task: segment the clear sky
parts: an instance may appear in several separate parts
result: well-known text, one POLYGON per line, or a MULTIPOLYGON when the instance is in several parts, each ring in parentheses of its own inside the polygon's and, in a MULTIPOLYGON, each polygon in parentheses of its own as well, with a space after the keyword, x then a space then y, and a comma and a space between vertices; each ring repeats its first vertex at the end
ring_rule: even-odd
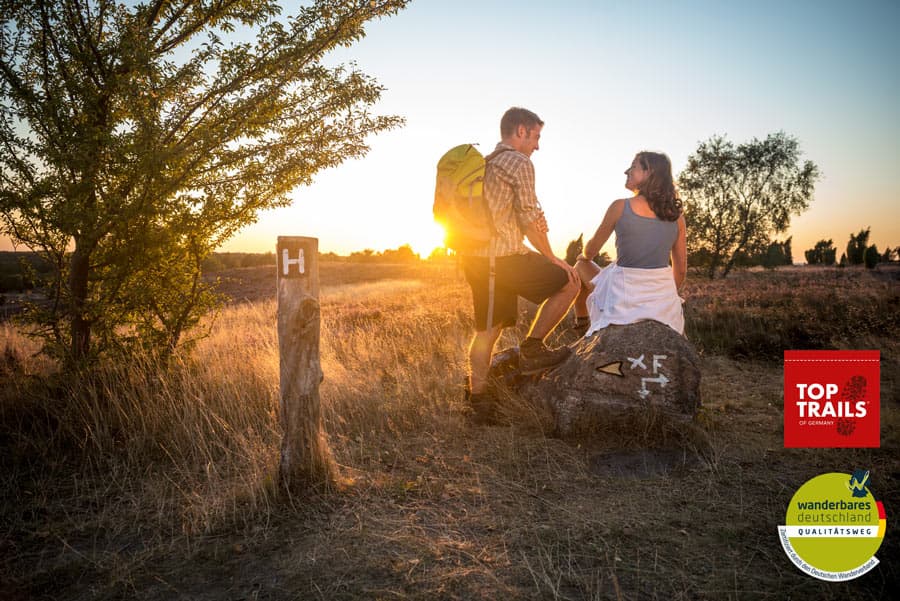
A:
POLYGON ((399 15, 370 25, 366 39, 333 59, 354 61, 387 88, 378 110, 406 117, 406 127, 372 138, 370 155, 319 175, 311 187, 297 189, 292 207, 270 212, 227 244, 225 250, 272 250, 277 234, 318 236, 321 250, 342 253, 368 248, 380 250, 408 243, 425 255, 440 242, 440 231, 433 225, 431 212, 435 163, 444 151, 459 143, 475 142, 489 152, 499 139, 499 119, 505 109, 516 104, 536 111, 545 122, 540 149, 533 155, 537 176, 537 190, 550 224, 550 240, 559 255, 580 232, 593 233, 610 201, 627 195, 622 172, 639 149, 668 152, 677 173, 699 142, 719 133, 738 143, 781 130, 799 139, 804 158, 814 161, 823 173, 809 210, 791 222, 795 262, 819 239, 831 237, 841 252, 851 233, 871 225, 871 243, 900 246, 900 39, 895 29, 900 20, 900 4, 896 0, 848 2, 825 0, 733 2, 706 1, 658 2, 562 1, 529 3, 492 0, 416 0, 399 15))
POLYGON ((366 39, 329 57, 334 63, 352 61, 387 88, 376 111, 405 116, 405 127, 372 138, 368 156, 319 174, 312 186, 296 189, 293 206, 268 212, 226 244, 222 251, 273 251, 277 235, 318 236, 321 251, 383 250, 408 243, 425 255, 442 240, 431 214, 435 164, 444 151, 457 144, 475 142, 486 153, 499 141, 499 118, 510 105, 524 106, 538 113, 545 122, 540 149, 534 155, 538 193, 549 222, 551 242, 559 255, 572 238, 593 233, 610 201, 627 195, 623 172, 637 150, 660 150, 670 155, 677 175, 699 142, 719 133, 738 143, 781 130, 798 138, 805 159, 814 161, 823 173, 809 211, 791 221, 795 262, 819 239, 831 237, 841 254, 851 233, 871 225, 871 243, 900 246, 900 105, 900 4, 897 0, 845 2, 828 0, 629 2, 563 0, 530 3, 493 0, 414 0, 404 12, 369 25, 366 39))

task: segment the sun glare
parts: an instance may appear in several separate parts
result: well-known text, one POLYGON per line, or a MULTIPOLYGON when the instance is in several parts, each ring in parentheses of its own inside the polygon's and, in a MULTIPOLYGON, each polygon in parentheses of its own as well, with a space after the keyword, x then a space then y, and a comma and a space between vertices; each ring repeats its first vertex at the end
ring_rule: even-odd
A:
POLYGON ((442 227, 438 224, 434 222, 430 222, 425 226, 420 228, 416 231, 407 233, 408 243, 412 248, 414 252, 418 254, 424 259, 428 257, 435 248, 444 246, 444 241, 445 233, 442 227))

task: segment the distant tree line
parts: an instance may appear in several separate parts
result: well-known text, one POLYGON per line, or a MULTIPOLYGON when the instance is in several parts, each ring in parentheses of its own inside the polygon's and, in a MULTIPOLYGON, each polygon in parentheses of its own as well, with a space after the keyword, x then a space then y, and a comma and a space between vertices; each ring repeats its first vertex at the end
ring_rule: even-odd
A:
MULTIPOLYGON (((758 246, 735 252, 733 257, 732 268, 742 268, 759 266, 770 268, 793 264, 792 246, 792 237, 782 241, 765 242, 758 246)), ((710 266, 714 259, 710 251, 703 248, 698 248, 688 253, 688 266, 708 272, 710 266)))
MULTIPOLYGON (((54 268, 47 260, 37 253, 0 251, 0 292, 20 292, 45 286, 54 268)), ((241 252, 214 252, 204 259, 202 265, 203 273, 210 274, 225 270, 276 265, 274 252, 259 253, 241 252)), ((389 249, 379 252, 369 249, 353 252, 349 255, 339 255, 333 252, 319 254, 321 261, 343 262, 400 263, 421 261, 420 255, 414 252, 409 244, 393 249, 389 249)), ((438 248, 428 257, 428 261, 452 260, 443 248, 438 248)))
MULTIPOLYGON (((414 252, 408 243, 395 249, 389 249, 379 252, 369 249, 353 252, 349 255, 340 255, 333 252, 319 253, 320 261, 339 262, 384 263, 395 263, 416 262, 421 260, 420 255, 414 252)), ((221 253, 216 252, 208 257, 203 264, 203 272, 208 273, 231 269, 266 266, 275 266, 276 262, 274 253, 243 253, 239 252, 221 253)), ((436 252, 428 260, 440 258, 440 253, 436 252)))
MULTIPOLYGON (((837 251, 831 238, 818 241, 813 248, 803 251, 808 265, 865 265, 869 268, 874 268, 876 264, 900 260, 900 247, 893 248, 889 247, 882 253, 874 244, 868 245, 870 231, 868 227, 856 234, 851 234, 847 249, 838 262, 836 258, 837 251)), ((736 252, 733 261, 733 267, 750 267, 759 266, 771 268, 793 264, 792 245, 792 236, 783 241, 774 241, 744 250, 736 252)), ((707 269, 712 260, 710 250, 700 247, 688 255, 688 266, 707 269)), ((569 242, 566 253, 566 262, 574 266, 576 256, 583 250, 583 236, 569 242)), ((604 252, 593 260, 602 267, 610 263, 610 256, 604 252)))
POLYGON ((217 252, 210 255, 203 261, 202 267, 203 273, 211 273, 228 269, 265 266, 268 265, 275 266, 275 256, 273 252, 261 253, 253 253, 231 252, 225 253, 217 252))
POLYGON ((840 260, 836 262, 837 250, 834 246, 832 239, 818 241, 813 248, 804 252, 808 265, 833 265, 837 264, 841 266, 852 265, 864 265, 868 268, 873 268, 880 262, 890 262, 900 257, 900 247, 894 248, 888 247, 882 253, 874 243, 869 246, 870 228, 866 227, 855 234, 851 233, 845 252, 841 255, 840 260))
MULTIPOLYGON (((745 249, 735 252, 732 259, 734 267, 750 267, 759 266, 771 268, 793 264, 792 243, 792 236, 783 241, 763 241, 758 244, 752 245, 745 249)), ((702 248, 688 255, 688 265, 694 267, 707 268, 712 260, 707 251, 702 248)))
POLYGON ((350 262, 406 263, 411 262, 416 262, 420 260, 420 256, 414 252, 409 244, 405 244, 395 249, 387 249, 379 253, 371 249, 366 249, 362 251, 352 252, 347 259, 350 262))

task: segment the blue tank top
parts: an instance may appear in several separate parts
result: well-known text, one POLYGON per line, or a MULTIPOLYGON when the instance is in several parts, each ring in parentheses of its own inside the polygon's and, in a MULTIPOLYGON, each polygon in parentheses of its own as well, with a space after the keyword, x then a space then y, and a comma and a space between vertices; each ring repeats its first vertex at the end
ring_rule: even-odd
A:
POLYGON ((678 235, 678 226, 676 221, 669 222, 654 218, 637 215, 631 208, 630 199, 626 199, 622 214, 615 226, 617 257, 617 264, 622 267, 652 269, 669 266, 669 258, 672 247, 678 235))

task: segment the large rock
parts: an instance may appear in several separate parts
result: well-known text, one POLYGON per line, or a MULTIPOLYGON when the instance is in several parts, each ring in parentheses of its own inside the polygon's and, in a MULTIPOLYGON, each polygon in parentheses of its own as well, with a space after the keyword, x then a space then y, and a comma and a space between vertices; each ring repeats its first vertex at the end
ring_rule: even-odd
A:
POLYGON ((498 354, 493 363, 491 374, 530 402, 547 407, 554 416, 557 434, 564 436, 584 434, 599 430, 615 417, 649 411, 658 412, 671 417, 691 419, 700 408, 700 380, 699 359, 693 346, 683 337, 666 325, 655 321, 644 321, 634 324, 608 327, 588 338, 581 338, 570 345, 574 352, 563 364, 539 377, 524 377, 518 374, 518 349, 510 349, 498 354))

